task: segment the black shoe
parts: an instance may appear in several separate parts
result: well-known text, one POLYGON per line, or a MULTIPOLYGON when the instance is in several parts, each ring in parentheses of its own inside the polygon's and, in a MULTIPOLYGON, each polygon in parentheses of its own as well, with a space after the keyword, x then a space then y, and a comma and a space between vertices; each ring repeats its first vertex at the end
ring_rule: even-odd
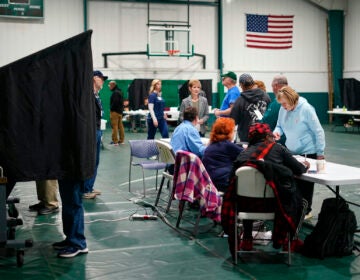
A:
POLYGON ((38 210, 38 212, 39 215, 45 215, 50 214, 57 213, 59 212, 59 208, 57 207, 52 208, 44 207, 38 210))
POLYGON ((44 207, 43 203, 39 202, 40 203, 34 204, 29 206, 29 211, 38 211, 42 208, 44 208, 44 207))
POLYGON ((61 250, 66 248, 71 245, 70 244, 67 240, 64 240, 62 241, 53 243, 52 245, 54 249, 59 250, 61 250))
POLYGON ((10 203, 8 206, 8 213, 9 217, 16 218, 18 218, 19 214, 19 212, 15 205, 16 204, 10 203))

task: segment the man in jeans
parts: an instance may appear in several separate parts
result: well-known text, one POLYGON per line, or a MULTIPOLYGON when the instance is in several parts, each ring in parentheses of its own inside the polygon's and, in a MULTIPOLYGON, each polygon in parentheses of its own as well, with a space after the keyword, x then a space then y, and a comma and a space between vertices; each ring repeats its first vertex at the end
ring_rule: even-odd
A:
POLYGON ((62 212, 63 232, 66 237, 65 240, 51 244, 55 250, 59 250, 58 257, 65 258, 71 258, 81 254, 87 254, 89 250, 88 251, 84 230, 84 210, 82 202, 82 197, 87 194, 92 195, 94 199, 97 193, 92 189, 96 177, 99 160, 100 145, 102 132, 100 129, 102 109, 98 93, 102 87, 104 82, 108 78, 99 71, 94 71, 93 75, 94 95, 96 111, 97 150, 96 151, 96 164, 94 174, 92 178, 86 180, 74 179, 65 179, 59 180, 59 190, 62 203, 62 212))
POLYGON ((95 190, 94 187, 95 179, 96 179, 100 156, 101 142, 102 135, 101 126, 101 119, 103 112, 101 101, 99 96, 99 92, 103 86, 104 82, 108 77, 103 75, 101 71, 93 71, 93 84, 95 100, 96 114, 96 162, 94 174, 92 178, 85 180, 84 184, 85 190, 84 195, 83 193, 83 198, 88 199, 94 199, 96 196, 101 194, 100 190, 95 190))

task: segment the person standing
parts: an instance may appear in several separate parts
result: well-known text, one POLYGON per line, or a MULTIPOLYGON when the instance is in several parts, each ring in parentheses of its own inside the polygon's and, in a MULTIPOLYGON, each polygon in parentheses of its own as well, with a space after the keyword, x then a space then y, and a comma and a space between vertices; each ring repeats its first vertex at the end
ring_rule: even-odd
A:
POLYGON ((239 81, 240 86, 242 89, 242 93, 235 103, 231 111, 231 116, 235 121, 236 125, 238 125, 237 132, 238 130, 238 137, 240 138, 240 142, 248 142, 249 126, 253 124, 259 120, 262 116, 266 110, 267 106, 270 102, 270 98, 267 93, 262 90, 256 86, 253 79, 251 75, 245 73, 240 76, 239 81))
POLYGON ((117 146, 120 144, 124 144, 124 128, 122 120, 123 116, 123 111, 124 107, 123 102, 124 101, 122 92, 118 87, 115 81, 110 81, 109 83, 109 87, 112 92, 112 94, 110 100, 110 117, 112 129, 112 142, 109 144, 114 144, 112 145, 117 146))
POLYGON ((39 180, 41 181, 36 181, 36 187, 37 197, 39 201, 39 203, 35 204, 29 206, 29 210, 32 211, 37 211, 39 215, 45 215, 59 212, 59 203, 57 195, 58 189, 58 181, 56 180, 39 180))
POLYGON ((89 199, 93 199, 102 193, 98 190, 94 189, 94 184, 96 179, 99 162, 100 158, 101 140, 102 136, 101 123, 101 118, 103 114, 103 110, 100 98, 99 93, 103 86, 104 82, 108 77, 103 75, 102 72, 96 70, 93 73, 93 83, 94 99, 96 111, 96 161, 94 173, 93 177, 85 180, 84 184, 85 190, 82 198, 89 199))
MULTIPOLYGON (((324 159, 325 139, 324 131, 317 116, 316 112, 313 106, 309 104, 305 98, 299 96, 295 90, 288 86, 284 86, 278 91, 277 100, 281 106, 276 126, 273 132, 276 140, 280 139, 281 135, 286 134, 286 140, 285 145, 290 150, 293 155, 300 155, 315 159, 324 159)), ((298 185, 304 199, 308 200, 307 218, 311 218, 311 210, 314 187, 314 183, 300 180, 299 181, 298 185)))
POLYGON ((197 128, 201 137, 205 137, 206 129, 206 123, 209 117, 209 108, 207 99, 204 97, 199 95, 201 90, 201 84, 199 80, 190 80, 188 85, 190 93, 188 97, 183 99, 180 108, 180 119, 181 123, 183 120, 183 116, 185 109, 185 108, 192 107, 193 107, 197 108, 198 112, 198 118, 199 118, 198 122, 195 127, 197 128))
MULTIPOLYGON (((279 111, 281 106, 277 100, 277 94, 280 89, 284 86, 287 86, 288 84, 287 78, 283 75, 277 75, 273 78, 272 85, 272 89, 275 96, 274 100, 268 105, 267 110, 266 110, 262 119, 260 122, 263 123, 267 123, 272 131, 275 129, 277 123, 279 111)), ((286 136, 284 133, 277 142, 284 145, 286 140, 286 136)))
POLYGON ((147 118, 148 128, 148 134, 147 139, 154 139, 158 127, 163 138, 169 138, 168 128, 166 120, 166 114, 164 113, 165 105, 165 101, 162 97, 161 89, 162 85, 161 80, 156 79, 152 81, 149 93, 148 102, 149 113, 147 118))
POLYGON ((234 103, 240 95, 240 91, 236 84, 237 80, 237 77, 235 73, 230 71, 228 73, 221 75, 222 79, 222 83, 228 90, 223 101, 221 106, 220 109, 214 108, 214 113, 216 117, 225 116, 229 116, 234 103))

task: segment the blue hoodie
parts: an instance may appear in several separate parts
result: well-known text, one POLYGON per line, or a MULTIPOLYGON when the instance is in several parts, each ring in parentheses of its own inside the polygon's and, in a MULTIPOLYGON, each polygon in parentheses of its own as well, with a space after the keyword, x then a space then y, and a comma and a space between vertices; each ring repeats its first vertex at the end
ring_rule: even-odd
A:
POLYGON ((288 111, 281 107, 279 113, 277 124, 274 132, 278 132, 280 135, 285 134, 286 136, 286 147, 294 154, 309 154, 324 155, 325 143, 325 136, 324 131, 320 123, 315 110, 304 97, 299 97, 298 103, 293 111, 288 111))

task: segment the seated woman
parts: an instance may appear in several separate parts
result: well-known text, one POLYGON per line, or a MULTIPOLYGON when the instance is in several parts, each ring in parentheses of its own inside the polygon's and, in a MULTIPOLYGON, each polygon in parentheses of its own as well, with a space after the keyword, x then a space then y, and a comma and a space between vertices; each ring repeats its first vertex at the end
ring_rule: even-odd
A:
POLYGON ((242 147, 236 144, 231 142, 234 136, 235 121, 230 118, 218 118, 213 125, 210 134, 210 141, 209 145, 205 150, 204 155, 202 159, 203 163, 213 182, 219 191, 225 192, 229 184, 229 180, 232 169, 233 163, 239 154, 239 153, 243 151, 242 147))
MULTIPOLYGON (((281 224, 282 228, 277 228, 273 234, 273 246, 278 249, 283 243, 285 251, 287 244, 284 237, 287 231, 284 227, 291 227, 294 233, 303 209, 300 203, 301 196, 299 196, 293 174, 300 175, 306 172, 310 165, 309 162, 300 162, 292 156, 291 152, 285 147, 275 142, 273 135, 268 124, 257 123, 250 126, 248 134, 249 144, 248 148, 239 154, 234 164, 234 171, 241 166, 247 165, 255 167, 263 173, 267 181, 271 180, 275 183, 276 193, 282 206, 280 211, 286 211, 281 213, 287 215, 287 219, 288 225, 281 224)), ((244 220, 244 234, 243 239, 240 245, 240 249, 247 251, 252 250, 252 220, 244 220)), ((297 240, 293 240, 291 246, 291 251, 296 251, 300 249, 303 241, 297 240)), ((275 221, 274 228, 278 224, 275 221)))

